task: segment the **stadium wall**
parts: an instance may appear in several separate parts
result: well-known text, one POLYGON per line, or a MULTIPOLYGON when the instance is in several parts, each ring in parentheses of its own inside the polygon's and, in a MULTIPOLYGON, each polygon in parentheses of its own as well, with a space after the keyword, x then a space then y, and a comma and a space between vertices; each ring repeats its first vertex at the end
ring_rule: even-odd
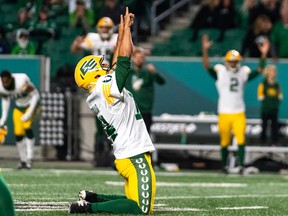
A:
MULTIPOLYGON (((156 66, 156 68, 166 77, 166 84, 163 86, 156 85, 155 94, 155 101, 153 113, 155 115, 160 115, 163 113, 197 115, 203 111, 216 114, 217 108, 217 101, 218 97, 214 80, 203 68, 201 58, 173 57, 149 57, 148 61, 156 66)), ((257 87, 263 78, 262 74, 258 77, 246 84, 245 93, 245 99, 248 118, 260 118, 260 104, 257 98, 257 87)), ((288 100, 287 96, 288 90, 288 86, 286 82, 288 79, 288 60, 280 60, 275 63, 278 69, 278 80, 282 87, 284 98, 281 104, 280 111, 280 118, 288 118, 288 100)), ((257 68, 258 64, 258 59, 246 59, 241 63, 250 67, 252 70, 257 68)), ((211 65, 218 63, 223 63, 223 59, 219 58, 211 58, 211 65)), ((269 65, 271 62, 267 61, 269 65)))

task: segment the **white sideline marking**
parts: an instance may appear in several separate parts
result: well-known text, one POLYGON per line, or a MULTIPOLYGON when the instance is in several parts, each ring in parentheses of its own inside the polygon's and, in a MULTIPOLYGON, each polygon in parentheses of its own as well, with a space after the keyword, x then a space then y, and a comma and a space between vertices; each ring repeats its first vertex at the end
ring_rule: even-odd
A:
MULTIPOLYGON (((156 186, 173 187, 247 187, 247 184, 237 183, 188 183, 172 182, 174 183, 168 182, 156 182, 156 186)), ((118 186, 124 186, 124 182, 106 181, 105 184, 109 185, 118 186)))
MULTIPOLYGON (((70 169, 72 170, 54 169, 41 169, 35 168, 28 172, 31 173, 37 173, 38 176, 51 176, 48 174, 52 173, 57 175, 66 174, 91 174, 115 176, 120 175, 116 172, 118 171, 110 170, 78 170, 70 169)), ((171 172, 155 171, 157 177, 158 176, 162 176, 177 177, 181 176, 202 177, 215 177, 224 176, 216 172, 215 170, 214 174, 213 172, 193 172, 195 171, 187 172, 171 172)), ((247 178, 259 178, 259 177, 263 178, 268 177, 268 178, 277 176, 281 176, 277 173, 273 174, 266 174, 268 173, 263 174, 259 173, 261 174, 248 175, 244 177, 247 178)), ((1 170, 4 172, 15 172, 20 173, 14 169, 10 168, 2 168, 1 170)), ((235 178, 240 177, 237 175, 227 175, 229 176, 225 176, 225 178, 235 178)), ((282 176, 285 180, 288 176, 282 176)))
POLYGON ((248 210, 252 209, 250 210, 259 209, 268 209, 268 206, 241 206, 243 207, 239 206, 241 207, 218 207, 215 209, 220 210, 248 210))
POLYGON ((167 207, 163 207, 165 208, 161 208, 153 209, 153 212, 167 211, 168 212, 192 212, 207 211, 212 211, 210 210, 205 209, 193 208, 179 208, 167 207))
POLYGON ((67 211, 68 213, 68 207, 65 209, 47 209, 49 208, 45 209, 47 208, 32 209, 16 209, 16 212, 32 212, 39 211, 43 212, 44 211, 48 212, 57 211, 67 211))
POLYGON ((253 195, 248 194, 246 195, 228 195, 210 196, 183 196, 163 197, 155 197, 155 200, 160 200, 177 199, 219 199, 236 198, 266 198, 270 197, 277 198, 284 198, 288 197, 288 194, 284 194, 268 195, 253 195))
MULTIPOLYGON (((65 205, 69 203, 62 202, 56 203, 54 201, 55 206, 51 205, 54 203, 51 202, 42 202, 44 203, 38 202, 16 202, 16 212, 30 212, 41 211, 41 212, 45 211, 49 212, 56 211, 68 211, 68 205, 67 206, 65 205), (17 206, 17 204, 26 204, 26 206, 17 206), (35 205, 35 204, 39 204, 40 205, 35 205), (46 205, 49 204, 49 206, 46 205)), ((268 209, 268 206, 246 206, 226 207, 217 207, 213 210, 209 209, 191 208, 183 208, 163 207, 168 205, 164 204, 156 204, 155 207, 154 212, 159 212, 163 211, 172 212, 193 212, 206 211, 223 210, 251 210, 268 209)))

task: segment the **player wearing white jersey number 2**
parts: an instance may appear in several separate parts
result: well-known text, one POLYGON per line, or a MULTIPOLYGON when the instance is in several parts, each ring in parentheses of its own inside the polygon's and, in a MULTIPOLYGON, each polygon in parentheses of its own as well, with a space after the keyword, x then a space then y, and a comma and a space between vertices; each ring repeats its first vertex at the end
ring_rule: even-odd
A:
POLYGON ((10 106, 10 101, 14 100, 16 105, 13 111, 13 115, 14 133, 19 154, 20 158, 20 162, 18 166, 19 170, 24 168, 31 169, 31 162, 33 158, 33 148, 35 141, 33 131, 32 129, 33 117, 35 117, 35 113, 36 109, 39 104, 40 97, 37 90, 26 74, 22 73, 13 73, 13 74, 6 70, 1 72, 0 91, 0 95, 2 99, 2 115, 0 121, 0 128, 3 128, 5 126, 10 106))
POLYGON ((103 55, 104 57, 105 62, 110 64, 111 63, 113 54, 115 50, 117 39, 117 34, 113 33, 114 28, 114 24, 112 20, 108 17, 101 17, 97 23, 97 33, 91 32, 88 33, 85 37, 79 36, 75 39, 70 48, 71 52, 75 53, 76 52, 80 52, 78 51, 85 50, 91 52, 92 55, 103 55))
POLYGON ((105 212, 121 214, 148 214, 152 213, 156 188, 156 180, 151 161, 151 157, 150 153, 155 150, 148 133, 144 122, 131 93, 124 88, 125 82, 129 74, 131 63, 130 58, 132 53, 133 47, 130 28, 134 20, 134 14, 130 14, 127 7, 125 17, 121 16, 121 20, 119 28, 117 44, 113 62, 117 61, 116 68, 108 73, 101 67, 103 59, 98 56, 85 56, 77 65, 75 71, 75 79, 78 86, 87 90, 89 95, 86 101, 90 108, 101 122, 107 134, 108 138, 112 141, 113 149, 116 158, 115 163, 117 171, 125 180, 125 195, 109 195, 96 193, 85 190, 79 192, 80 201, 70 204, 69 213, 90 213, 105 212))
POLYGON ((219 95, 218 102, 218 124, 220 137, 221 153, 224 173, 228 173, 227 163, 228 155, 228 147, 231 141, 231 135, 234 134, 238 147, 238 164, 240 173, 243 172, 245 149, 245 137, 246 119, 245 114, 244 91, 244 87, 247 81, 251 80, 263 71, 269 47, 269 42, 267 39, 259 48, 261 55, 259 65, 257 70, 251 71, 249 67, 240 65, 241 57, 238 51, 234 50, 228 51, 225 57, 225 65, 217 64, 213 67, 210 66, 208 54, 208 49, 212 44, 207 35, 203 35, 202 40, 202 50, 203 64, 209 73, 216 81, 216 87, 219 95))

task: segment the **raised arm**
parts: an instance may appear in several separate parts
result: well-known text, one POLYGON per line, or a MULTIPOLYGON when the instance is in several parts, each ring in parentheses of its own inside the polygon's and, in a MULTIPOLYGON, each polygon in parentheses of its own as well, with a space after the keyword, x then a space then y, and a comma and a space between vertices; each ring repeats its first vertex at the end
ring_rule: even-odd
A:
POLYGON ((123 36, 122 41, 119 48, 119 56, 128 57, 130 58, 132 54, 133 48, 133 44, 131 35, 131 31, 130 29, 134 22, 134 14, 130 13, 129 12, 128 7, 126 7, 126 13, 124 19, 124 25, 123 36))
POLYGON ((202 37, 202 62, 204 67, 213 78, 213 79, 217 80, 217 75, 216 71, 212 68, 211 68, 209 60, 208 50, 211 46, 212 45, 212 41, 209 41, 209 38, 207 34, 204 34, 202 37))
POLYGON ((131 65, 130 58, 132 54, 133 49, 133 45, 130 28, 133 24, 134 20, 134 14, 130 13, 129 12, 128 7, 126 7, 126 13, 123 20, 123 18, 121 15, 121 20, 119 28, 120 34, 120 36, 117 41, 117 44, 113 60, 113 64, 115 64, 115 60, 117 59, 116 66, 116 80, 119 91, 122 92, 123 89, 125 85, 126 80, 129 74, 131 65))
POLYGON ((257 71, 260 73, 262 73, 264 69, 266 62, 267 55, 270 47, 270 44, 269 39, 265 39, 263 43, 264 44, 259 45, 259 47, 258 47, 261 53, 261 55, 259 65, 257 71))
POLYGON ((209 41, 209 38, 207 34, 204 34, 202 37, 202 60, 204 68, 207 70, 210 68, 210 64, 209 60, 208 49, 211 47, 212 43, 213 42, 209 41))
POLYGON ((75 40, 73 42, 70 47, 70 52, 72 53, 76 53, 82 51, 81 44, 83 41, 84 40, 82 36, 77 36, 75 40))

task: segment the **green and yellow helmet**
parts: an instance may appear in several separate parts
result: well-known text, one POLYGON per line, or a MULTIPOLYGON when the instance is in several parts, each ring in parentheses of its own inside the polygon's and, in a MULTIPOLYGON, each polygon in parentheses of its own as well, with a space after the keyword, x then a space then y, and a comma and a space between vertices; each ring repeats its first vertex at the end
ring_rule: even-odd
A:
POLYGON ((102 63, 104 59, 103 56, 98 56, 90 55, 82 58, 78 63, 75 69, 74 75, 75 81, 78 86, 83 88, 89 92, 89 93, 95 88, 97 80, 102 76, 107 74, 106 69, 105 71, 102 67, 102 63))
POLYGON ((242 58, 241 57, 240 53, 236 50, 230 50, 226 53, 225 57, 225 61, 228 62, 233 61, 237 61, 237 62, 241 61, 242 58))

